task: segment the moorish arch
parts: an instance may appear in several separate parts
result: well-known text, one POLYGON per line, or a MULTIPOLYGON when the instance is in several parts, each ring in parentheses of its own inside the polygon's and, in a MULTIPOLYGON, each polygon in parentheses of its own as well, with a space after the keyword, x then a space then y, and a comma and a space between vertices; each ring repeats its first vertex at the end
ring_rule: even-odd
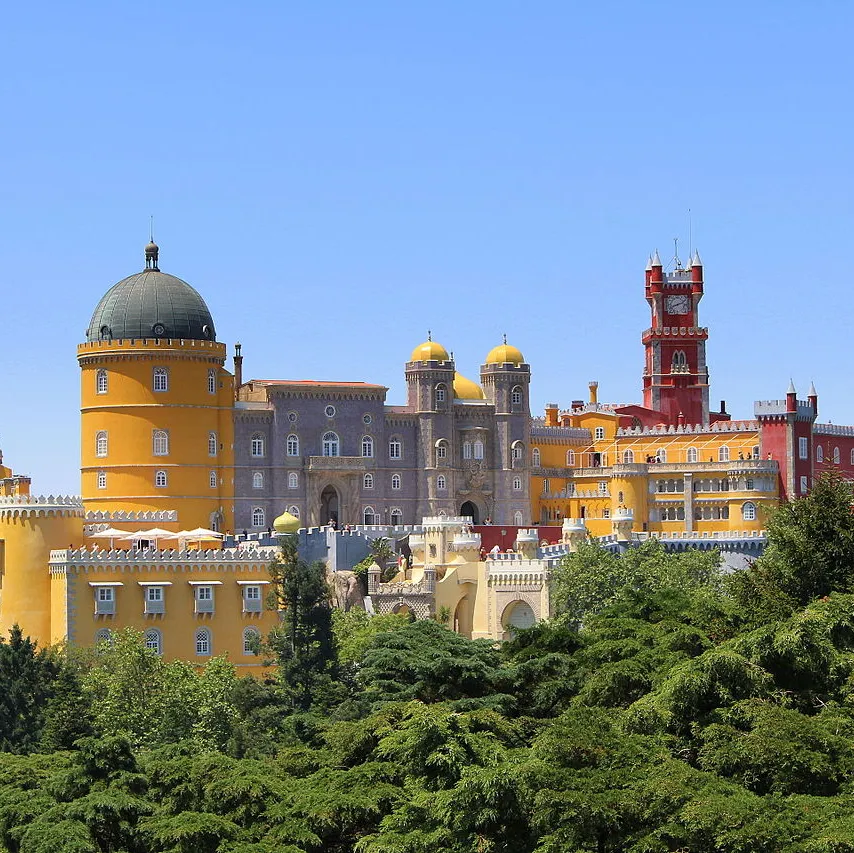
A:
POLYGON ((503 629, 503 639, 507 640, 512 639, 517 630, 530 628, 536 623, 536 615, 533 608, 526 601, 520 600, 511 601, 505 608, 501 618, 501 625, 503 629))
POLYGON ((326 524, 330 521, 339 522, 340 504, 339 494, 336 488, 332 485, 328 485, 321 491, 320 498, 319 516, 321 524, 326 524))

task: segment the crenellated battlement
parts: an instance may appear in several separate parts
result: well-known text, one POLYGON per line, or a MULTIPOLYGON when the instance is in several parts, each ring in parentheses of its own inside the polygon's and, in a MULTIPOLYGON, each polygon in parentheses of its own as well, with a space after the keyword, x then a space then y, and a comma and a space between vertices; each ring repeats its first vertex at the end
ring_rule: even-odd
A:
POLYGON ((9 496, 0 496, 0 518, 31 517, 48 517, 52 516, 67 517, 83 517, 84 511, 82 500, 79 496, 65 495, 13 495, 9 496))
POLYGON ((619 428, 616 433, 618 437, 634 437, 671 435, 735 433, 740 432, 757 432, 761 426, 757 420, 729 420, 727 421, 718 421, 711 424, 688 424, 676 426, 657 425, 653 427, 619 428))
POLYGON ((100 525, 102 530, 112 522, 178 522, 178 510, 127 511, 117 510, 115 511, 87 511, 85 515, 86 523, 95 526, 100 525))
POLYGON ((73 570, 109 567, 132 571, 143 568, 155 568, 168 571, 184 572, 223 567, 244 567, 248 564, 264 567, 275 558, 278 549, 271 547, 260 547, 250 550, 233 548, 196 550, 186 549, 108 549, 88 548, 51 550, 49 561, 51 573, 73 570))
POLYGON ((813 429, 814 434, 839 436, 848 437, 854 437, 854 426, 837 425, 828 423, 824 424, 816 423, 813 429))

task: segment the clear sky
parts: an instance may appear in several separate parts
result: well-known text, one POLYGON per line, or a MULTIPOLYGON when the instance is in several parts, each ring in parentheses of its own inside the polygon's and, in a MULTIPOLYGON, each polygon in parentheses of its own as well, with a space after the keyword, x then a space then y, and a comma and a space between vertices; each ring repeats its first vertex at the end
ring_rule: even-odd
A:
POLYGON ((814 378, 823 419, 854 424, 851 388, 852 152, 854 4, 841 2, 422 2, 15 3, 5 8, 0 36, 0 224, 4 333, 0 359, 0 445, 14 470, 33 475, 35 492, 79 492, 79 381, 75 353, 96 302, 114 282, 140 269, 152 213, 162 268, 187 280, 203 294, 214 316, 220 341, 243 343, 245 377, 362 380, 389 385, 390 403, 405 402, 403 364, 429 328, 471 379, 504 332, 532 365, 532 409, 585 396, 588 379, 600 381, 600 400, 640 400, 642 330, 648 325, 642 273, 650 251, 672 258, 674 236, 687 253, 689 208, 707 279, 700 321, 708 327, 713 407, 725 398, 734 417, 751 417, 754 399, 782 397, 791 375, 802 396, 814 378))

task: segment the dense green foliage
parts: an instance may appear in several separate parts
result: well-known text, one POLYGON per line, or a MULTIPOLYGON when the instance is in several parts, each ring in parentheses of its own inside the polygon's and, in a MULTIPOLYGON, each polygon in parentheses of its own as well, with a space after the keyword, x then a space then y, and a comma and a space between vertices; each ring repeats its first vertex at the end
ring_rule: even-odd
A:
POLYGON ((281 633, 270 642, 282 664, 269 682, 238 679, 226 660, 214 659, 202 672, 157 658, 129 631, 88 658, 61 650, 40 650, 17 633, 0 646, 0 738, 0 849, 17 853, 214 853, 434 853, 854 853, 854 543, 850 486, 831 476, 771 520, 772 546, 747 572, 724 578, 706 553, 669 556, 650 543, 619 565, 597 549, 584 549, 555 574, 564 615, 519 634, 504 646, 462 639, 434 621, 328 613, 319 571, 287 555, 277 570, 277 602, 285 611, 281 633))

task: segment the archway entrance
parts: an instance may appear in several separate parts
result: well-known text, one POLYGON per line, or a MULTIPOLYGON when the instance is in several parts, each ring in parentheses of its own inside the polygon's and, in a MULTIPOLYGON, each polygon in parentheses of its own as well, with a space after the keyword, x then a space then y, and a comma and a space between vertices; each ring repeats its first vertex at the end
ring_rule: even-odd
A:
POLYGON ((512 639, 518 629, 526 629, 532 627, 536 621, 536 616, 531 606, 523 601, 517 601, 511 603, 505 610, 502 619, 502 625, 504 629, 504 639, 512 639))
POLYGON ((320 498, 320 521, 321 525, 327 524, 330 520, 338 524, 339 520, 339 500, 337 491, 331 486, 326 486, 322 492, 320 498))
POLYGON ((466 517, 471 517, 474 525, 480 524, 479 508, 471 501, 465 501, 462 505, 460 511, 461 516, 466 517))

